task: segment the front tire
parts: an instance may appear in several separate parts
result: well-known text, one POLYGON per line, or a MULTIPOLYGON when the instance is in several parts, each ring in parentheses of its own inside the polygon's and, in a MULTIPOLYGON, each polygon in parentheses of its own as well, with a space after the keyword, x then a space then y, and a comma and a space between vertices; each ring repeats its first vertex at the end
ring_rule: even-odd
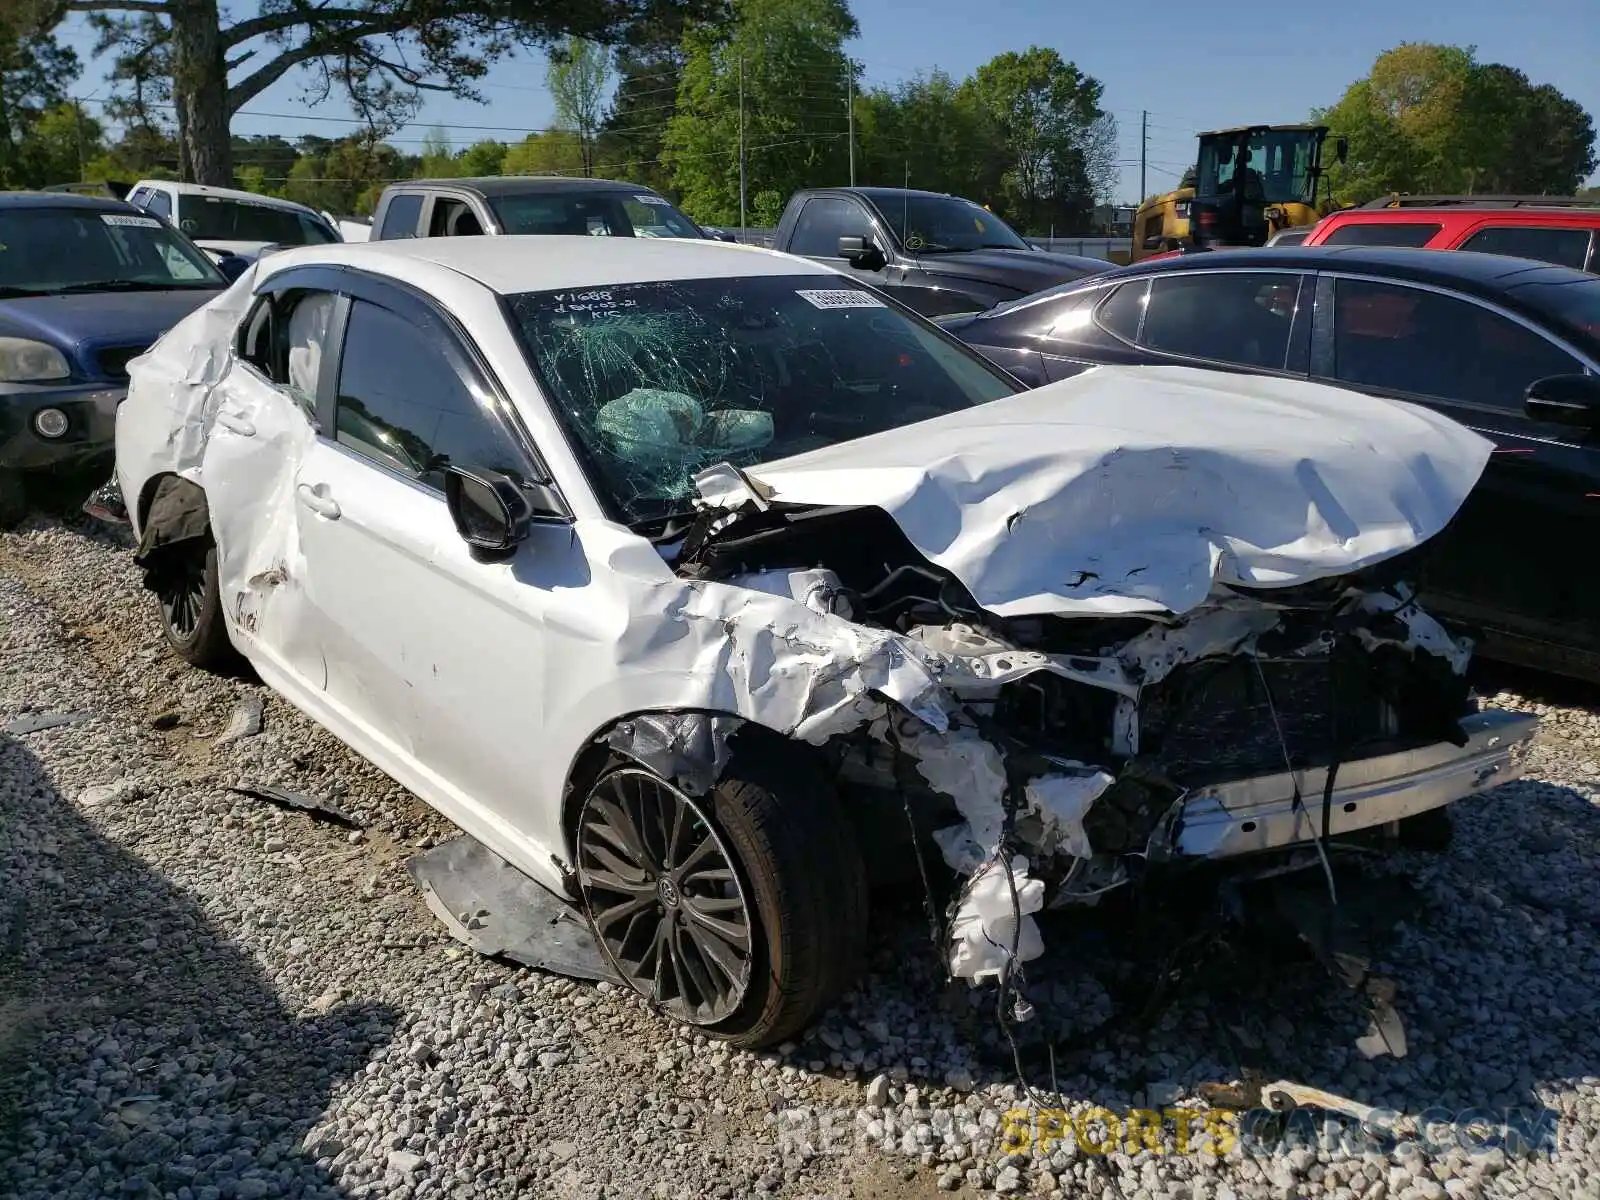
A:
POLYGON ((173 557, 149 573, 147 584, 156 595, 163 633, 168 644, 180 657, 193 666, 213 670, 231 666, 238 658, 226 631, 218 582, 216 545, 207 538, 203 546, 185 547, 173 552, 173 557))
POLYGON ((590 789, 577 816, 577 873, 583 904, 597 942, 620 977, 665 1014, 743 1048, 779 1043, 799 1031, 855 980, 864 955, 868 904, 865 874, 855 837, 830 784, 801 747, 757 735, 733 760, 709 794, 697 798, 640 766, 622 765, 601 776, 590 789))

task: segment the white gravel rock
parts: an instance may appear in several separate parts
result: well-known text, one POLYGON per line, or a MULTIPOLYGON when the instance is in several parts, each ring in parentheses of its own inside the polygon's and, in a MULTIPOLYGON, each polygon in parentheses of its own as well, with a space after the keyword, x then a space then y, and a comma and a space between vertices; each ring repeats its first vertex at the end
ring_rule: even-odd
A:
MULTIPOLYGON (((1459 804, 1451 852, 1396 859, 1430 907, 1402 928, 1381 969, 1397 982, 1410 1056, 1366 1061, 1354 1048, 1365 1014, 1312 967, 1278 963, 1250 978, 1248 1006, 1189 991, 1147 1029, 1110 1027, 1089 1050, 1030 1077, 1034 1089, 1059 1088, 1068 1123, 1060 1141, 1010 1154, 1002 1113, 1029 1108, 987 990, 946 993, 916 900, 885 920, 868 977, 805 1035, 777 1053, 744 1054, 664 1023, 628 993, 506 968, 476 957, 445 937, 402 868, 413 849, 455 836, 450 825, 257 684, 189 671, 166 652, 125 547, 115 537, 44 523, 0 537, 0 724, 28 712, 89 712, 89 721, 0 740, 0 1192, 27 1200, 145 1195, 200 1200, 234 1197, 702 1197, 875 1195, 889 1200, 955 1192, 1203 1200, 1595 1195, 1600 1137, 1600 901, 1592 876, 1600 847, 1600 724, 1592 692, 1578 703, 1500 694, 1491 703, 1536 711, 1544 722, 1526 780, 1459 804), (1504 1105, 1557 1110, 1559 1147, 1553 1158, 1466 1152, 1331 1154, 1304 1145, 1222 1155, 1085 1150, 1072 1123, 1145 1103, 1198 1108, 1197 1087, 1237 1075, 1227 1041, 1235 1026, 1260 1043, 1274 1074, 1408 1113, 1504 1105), (363 826, 363 837, 226 791, 247 781, 332 797, 363 826), (208 740, 242 711, 238 740, 208 740)), ((1040 962, 1034 977, 1054 1010, 1090 1028, 1111 1003, 1099 982, 1040 962)))

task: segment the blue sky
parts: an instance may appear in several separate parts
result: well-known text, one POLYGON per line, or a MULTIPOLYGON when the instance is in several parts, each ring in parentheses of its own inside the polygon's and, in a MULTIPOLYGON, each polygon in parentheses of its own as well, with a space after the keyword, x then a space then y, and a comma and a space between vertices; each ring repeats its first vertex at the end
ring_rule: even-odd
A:
MULTIPOLYGON (((1149 111, 1148 189, 1169 187, 1193 157, 1195 131, 1244 123, 1302 120, 1312 106, 1334 102, 1348 83, 1366 73, 1377 54, 1405 40, 1477 46, 1480 61, 1498 61, 1522 69, 1536 83, 1551 82, 1600 120, 1600 13, 1595 0, 1522 0, 1514 4, 1477 0, 1425 4, 1418 0, 1343 0, 1338 4, 1248 5, 1253 17, 1231 16, 1247 6, 1195 4, 1194 0, 1146 0, 1137 6, 1064 4, 1057 0, 918 0, 853 0, 862 35, 850 48, 870 84, 894 84, 936 67, 961 78, 996 54, 1037 44, 1052 47, 1105 84, 1105 105, 1118 121, 1123 174, 1118 200, 1135 200, 1139 191, 1140 112, 1149 111)), ((432 127, 443 126, 457 148, 488 136, 506 140, 551 122, 542 59, 523 55, 499 64, 482 87, 487 105, 431 96, 417 121, 393 140, 414 150, 432 127)), ((234 132, 337 135, 354 127, 347 110, 331 102, 314 108, 300 100, 304 84, 291 76, 260 96, 235 119, 234 132)), ((77 90, 82 97, 107 95, 101 69, 91 61, 77 90)), ((74 29, 67 38, 87 53, 89 38, 74 29)))

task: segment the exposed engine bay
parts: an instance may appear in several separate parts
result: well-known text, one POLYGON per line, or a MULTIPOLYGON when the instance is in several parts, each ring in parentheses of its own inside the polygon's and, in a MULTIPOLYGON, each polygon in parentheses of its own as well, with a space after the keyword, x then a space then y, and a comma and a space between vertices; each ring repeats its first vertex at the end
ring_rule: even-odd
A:
POLYGON ((1413 561, 1407 554, 1354 574, 1286 588, 1244 589, 1219 583, 1206 603, 1181 615, 997 617, 984 611, 952 574, 928 563, 883 509, 778 506, 737 513, 705 512, 673 549, 676 573, 789 596, 817 611, 897 632, 921 648, 948 696, 948 733, 896 709, 825 744, 843 785, 897 795, 949 818, 933 835, 945 862, 968 881, 949 917, 950 972, 973 981, 1003 977, 1010 963, 1036 957, 1044 948, 1030 914, 1044 907, 1089 903, 1158 864, 1182 861, 1186 803, 1212 785, 1288 773, 1298 780, 1319 769, 1324 782, 1318 793, 1293 796, 1312 844, 1322 853, 1339 764, 1467 740, 1460 722, 1476 710, 1464 675, 1472 649, 1424 613, 1401 580, 1413 561))

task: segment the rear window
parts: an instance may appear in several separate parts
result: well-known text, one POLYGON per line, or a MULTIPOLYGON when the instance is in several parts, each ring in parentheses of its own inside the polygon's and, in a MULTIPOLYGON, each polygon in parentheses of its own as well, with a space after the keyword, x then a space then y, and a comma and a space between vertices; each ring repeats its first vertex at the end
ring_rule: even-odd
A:
POLYGON ((333 231, 321 220, 308 213, 261 204, 187 193, 181 198, 178 225, 193 240, 260 242, 294 246, 330 244, 338 240, 333 231))
POLYGON ((1523 284, 1510 289, 1510 295, 1572 329, 1590 338, 1600 339, 1600 278, 1574 278, 1562 282, 1523 284))
POLYGON ((1385 222, 1360 222, 1338 225, 1321 241, 1323 245, 1385 246, 1418 248, 1425 247, 1442 228, 1440 223, 1385 222))
POLYGON ((1471 235, 1459 248, 1465 250, 1537 260, 1581 270, 1587 265, 1591 235, 1590 229, 1507 225, 1485 227, 1471 235))
POLYGON ((506 195, 491 198, 490 203, 506 234, 683 238, 704 240, 700 229, 662 197, 649 192, 582 192, 572 190, 542 194, 506 195))

